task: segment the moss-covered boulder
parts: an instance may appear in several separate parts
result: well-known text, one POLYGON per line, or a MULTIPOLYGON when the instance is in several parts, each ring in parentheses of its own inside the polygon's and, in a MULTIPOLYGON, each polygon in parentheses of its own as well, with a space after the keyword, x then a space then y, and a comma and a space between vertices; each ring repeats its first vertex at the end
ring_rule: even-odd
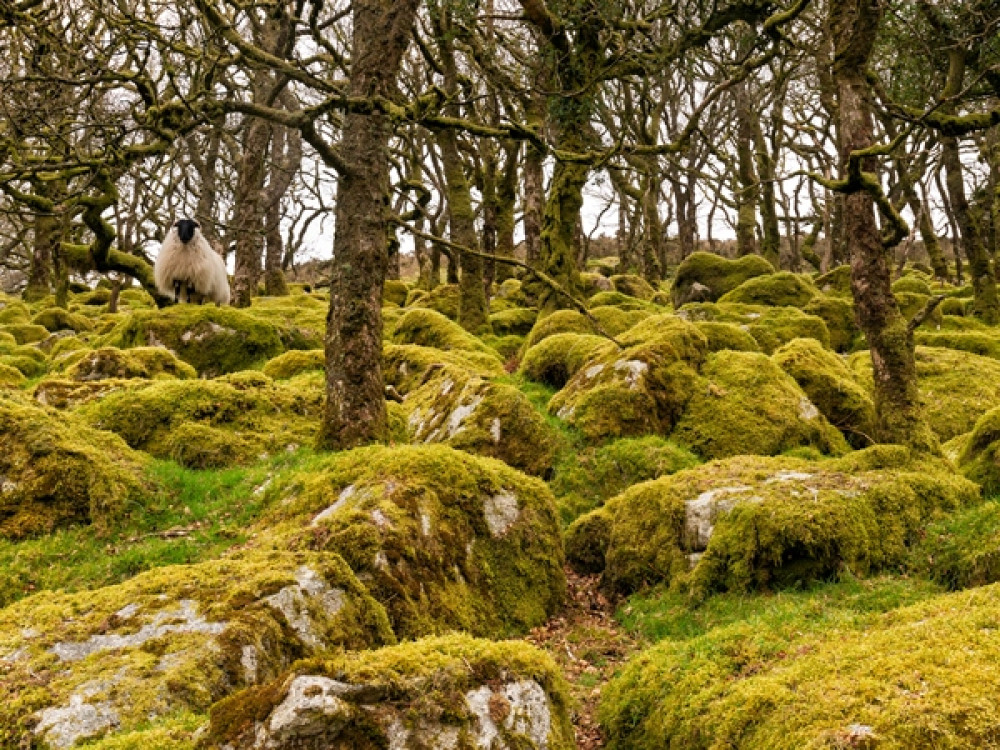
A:
POLYGON ((816 287, 823 293, 832 296, 852 298, 851 279, 851 268, 847 265, 842 265, 832 269, 827 272, 816 277, 815 282, 816 287))
MULTIPOLYGON (((848 570, 858 575, 903 564, 929 521, 979 501, 979 487, 930 458, 911 456, 904 448, 875 447, 835 461, 813 462, 785 457, 770 458, 742 456, 712 463, 631 487, 596 511, 609 526, 603 584, 616 593, 628 593, 648 584, 664 583, 701 594, 715 590, 742 590, 796 584, 848 570)), ((585 515, 575 525, 592 523, 585 515)))
POLYGON ((234 695, 212 708, 208 747, 262 747, 291 750, 307 747, 410 750, 444 748, 544 750, 571 750, 576 747, 569 717, 568 690, 555 662, 546 653, 520 642, 493 643, 460 635, 451 635, 301 664, 278 681, 234 695))
POLYGON ((0 360, 0 387, 19 387, 25 383, 26 379, 23 373, 18 369, 11 365, 5 364, 0 360))
POLYGON ((563 600, 565 586, 559 529, 552 494, 543 481, 531 478, 496 460, 479 457, 441 445, 364 448, 332 456, 307 477, 296 481, 287 491, 287 500, 262 521, 261 542, 283 549, 303 546, 340 552, 376 598, 386 606, 396 635, 408 638, 460 629, 480 636, 499 637, 522 633, 548 619, 563 600))
POLYGON ((31 310, 25 303, 20 300, 0 294, 0 326, 29 323, 31 316, 31 310))
POLYGON ((773 306, 803 307, 817 295, 818 291, 810 279, 802 275, 789 272, 778 272, 748 279, 735 288, 723 295, 718 301, 724 303, 734 303, 773 306))
POLYGON ((286 352, 268 361, 263 368, 263 373, 272 379, 283 380, 291 378, 305 372, 321 370, 325 369, 325 355, 323 349, 313 350, 295 350, 286 352))
POLYGON ((159 346, 168 348, 181 359, 194 367, 201 376, 209 377, 250 368, 272 358, 284 350, 277 327, 256 317, 248 312, 228 307, 199 306, 183 304, 160 310, 134 312, 124 318, 101 343, 107 346, 125 348, 159 346))
POLYGON ((655 307, 651 303, 636 297, 631 296, 618 291, 609 291, 605 292, 600 292, 592 296, 589 300, 590 307, 614 306, 626 311, 648 310, 655 307))
POLYGON ((39 350, 26 346, 19 347, 9 354, 0 355, 0 364, 17 370, 26 378, 36 378, 46 373, 48 369, 47 359, 39 350))
MULTIPOLYGON (((904 318, 911 320, 925 309, 932 299, 928 295, 909 292, 896 292, 894 296, 904 318)), ((942 313, 939 306, 935 308, 919 328, 939 328, 942 321, 942 313)))
POLYGON ((609 278, 600 273, 587 271, 589 272, 580 272, 580 288, 583 295, 588 298, 600 292, 610 291, 614 288, 609 278))
MULTIPOLYGON (((261 454, 279 452, 311 442, 318 428, 322 405, 323 392, 320 383, 310 388, 296 381, 277 383, 256 372, 256 380, 249 382, 203 381, 160 381, 144 387, 112 392, 99 399, 83 404, 78 410, 91 425, 117 433, 131 446, 162 458, 175 457, 178 443, 176 431, 186 425, 196 425, 230 433, 229 448, 243 447, 235 463, 243 463, 258 458, 261 454)), ((200 465, 193 452, 202 451, 214 452, 216 445, 196 443, 185 448, 187 465, 200 465)), ((217 435, 198 428, 187 427, 187 434, 217 435)))
POLYGON ((617 348, 609 339, 597 335, 570 333, 559 333, 545 338, 525 352, 520 364, 519 372, 531 380, 561 389, 584 365, 602 355, 610 353, 617 348))
POLYGON ((635 657, 603 694, 600 715, 610 750, 668 748, 680 750, 733 747, 749 750, 799 750, 803 748, 992 748, 1000 731, 1000 672, 995 668, 1000 646, 993 624, 1000 618, 1000 584, 973 591, 947 594, 873 618, 856 618, 818 632, 789 633, 757 622, 734 625, 685 642, 667 640, 635 657))
POLYGON ((0 537, 16 539, 48 532, 67 523, 94 523, 99 531, 106 531, 113 520, 123 512, 130 501, 138 501, 144 489, 141 478, 145 463, 143 457, 130 449, 118 436, 90 428, 76 419, 41 407, 14 393, 0 391, 0 433, 3 437, 3 449, 0 453, 0 537))
MULTIPOLYGON (((970 353, 951 349, 917 346, 915 356, 922 403, 929 425, 941 440, 945 441, 972 430, 978 419, 1000 403, 1000 361, 970 353)), ((869 351, 854 353, 848 360, 848 365, 867 389, 873 390, 872 365, 869 351)))
POLYGON ((723 350, 710 355, 702 369, 702 378, 691 384, 692 395, 674 429, 673 438, 707 460, 744 454, 775 455, 795 448, 810 447, 823 453, 836 455, 847 451, 845 439, 828 421, 794 380, 764 354, 723 350))
POLYGON ((629 310, 624 310, 616 306, 604 305, 592 308, 588 311, 595 321, 599 324, 604 333, 611 336, 616 336, 630 329, 645 319, 655 314, 651 309, 629 310))
POLYGON ((796 381, 811 401, 827 419, 844 434, 850 444, 856 447, 863 447, 872 443, 875 432, 876 417, 874 404, 870 395, 857 381, 849 368, 841 358, 812 339, 795 339, 777 351, 772 357, 775 363, 796 381))
POLYGON ((48 331, 53 332, 65 330, 71 330, 75 332, 89 331, 94 325, 84 316, 59 307, 48 307, 34 316, 31 322, 36 325, 44 326, 48 331))
POLYGON ((538 318, 535 324, 527 336, 524 346, 525 351, 550 336, 561 333, 596 334, 593 323, 581 313, 575 310, 560 310, 538 318))
POLYGON ((982 486, 984 494, 991 496, 1000 496, 1000 406, 984 414, 976 423, 971 433, 965 441, 958 458, 958 463, 964 475, 982 486))
POLYGON ((147 379, 187 379, 197 377, 197 373, 192 366, 178 359, 168 350, 162 347, 138 347, 124 350, 113 347, 103 347, 85 354, 67 369, 65 376, 69 379, 83 382, 96 380, 140 378, 147 379))
POLYGON ((430 309, 417 308, 408 311, 397 321, 392 334, 392 341, 399 344, 413 344, 440 349, 446 351, 467 351, 494 354, 488 346, 441 313, 430 309))
POLYGON ((321 349, 324 345, 328 307, 327 301, 305 293, 293 293, 285 296, 273 297, 258 296, 253 298, 251 308, 244 309, 246 313, 258 320, 274 327, 284 349, 303 350, 321 349))
POLYGON ((238 688, 274 680, 297 658, 322 655, 338 648, 372 648, 395 641, 383 608, 369 594, 338 555, 275 551, 246 553, 241 557, 192 565, 167 567, 141 574, 123 584, 77 594, 50 593, 23 600, 0 611, 0 654, 6 696, 17 698, 0 703, 0 746, 40 746, 64 748, 101 735, 121 733, 144 726, 157 717, 186 712, 206 714, 212 704, 238 688))
POLYGON ((1000 332, 995 330, 977 331, 929 331, 918 329, 915 333, 915 339, 916 343, 923 346, 945 348, 968 352, 982 356, 1000 360, 1000 332))
POLYGON ((829 333, 830 347, 835 351, 843 353, 851 351, 861 337, 861 332, 857 325, 853 305, 849 299, 834 296, 818 295, 803 307, 803 311, 808 314, 822 319, 829 333))
POLYGON ((535 309, 519 307, 515 307, 495 313, 490 316, 490 323, 493 333, 497 336, 503 336, 512 335, 525 336, 531 331, 538 317, 538 313, 535 309))
POLYGON ((759 352, 760 347, 752 336, 737 324, 720 322, 702 321, 694 324, 705 335, 707 342, 708 353, 723 350, 759 352))
POLYGON ((500 459, 511 466, 534 475, 545 476, 552 467, 558 445, 557 435, 545 419, 532 405, 525 395, 512 386, 480 378, 458 368, 442 367, 423 385, 407 395, 404 404, 408 411, 409 431, 413 442, 442 443, 476 454, 500 459))
POLYGON ((460 290, 457 284, 440 285, 429 291, 416 289, 410 290, 404 306, 411 308, 424 308, 436 311, 454 321, 458 318, 460 295, 460 290))
POLYGON ((928 578, 952 590, 982 586, 1000 581, 1000 504, 994 500, 957 512, 928 526, 923 540, 914 550, 912 556, 911 573, 922 578, 928 578))
POLYGON ((891 286, 893 293, 912 293, 922 295, 926 297, 931 296, 932 292, 930 284, 924 279, 917 275, 908 274, 896 280, 891 286))
POLYGON ((618 274, 610 277, 614 290, 622 294, 642 300, 648 301, 652 299, 656 291, 645 279, 635 274, 618 274))
POLYGON ((383 301, 387 303, 399 306, 403 306, 406 302, 409 291, 409 286, 406 282, 396 279, 389 279, 384 282, 383 295, 383 301))
POLYGON ((703 252, 697 252, 692 254, 678 266, 671 289, 671 294, 674 306, 678 308, 683 305, 692 302, 714 302, 749 279, 773 273, 775 269, 762 256, 750 255, 734 260, 728 260, 720 256, 703 252))
POLYGON ((658 316, 643 321, 627 333, 622 342, 630 346, 622 350, 614 348, 601 353, 582 366, 548 404, 548 411, 582 431, 588 439, 594 440, 651 434, 667 434, 674 425, 692 394, 697 375, 696 369, 704 355, 706 344, 704 337, 695 327, 672 316, 658 316))
POLYGON ((827 347, 831 345, 830 333, 823 319, 791 307, 772 307, 731 303, 686 304, 677 314, 680 318, 693 322, 724 322, 737 324, 754 338, 765 353, 770 354, 794 338, 814 338, 827 347))
POLYGON ((436 375, 441 368, 457 368, 465 371, 471 375, 486 378, 500 377, 505 374, 501 360, 492 352, 461 350, 445 351, 441 349, 411 344, 389 344, 383 348, 382 366, 385 382, 404 395, 417 388, 436 375))
POLYGON ((38 342, 47 338, 49 334, 49 330, 43 326, 29 323, 23 323, 21 324, 9 324, 0 326, 0 331, 11 335, 19 345, 24 345, 38 342))

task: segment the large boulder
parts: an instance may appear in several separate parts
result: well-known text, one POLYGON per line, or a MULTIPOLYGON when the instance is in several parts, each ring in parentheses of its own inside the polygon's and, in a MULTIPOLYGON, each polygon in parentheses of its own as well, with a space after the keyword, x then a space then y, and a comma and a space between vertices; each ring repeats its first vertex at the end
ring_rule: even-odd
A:
POLYGON ((830 333, 823 319, 792 307, 773 307, 732 303, 688 304, 677 313, 682 319, 694 322, 721 322, 737 324, 754 338, 763 352, 770 354, 793 338, 814 338, 828 348, 831 344, 830 333))
POLYGON ((441 313, 428 309, 417 308, 406 312, 396 323, 392 336, 392 342, 399 344, 414 344, 449 351, 467 351, 494 354, 488 346, 441 313))
POLYGON ((567 689, 556 664, 546 653, 524 643, 480 641, 464 635, 451 635, 303 664, 276 682, 235 695, 213 707, 207 747, 282 750, 366 750, 385 747, 400 750, 463 748, 470 750, 570 750, 576 747, 569 718, 567 689))
POLYGON ((721 297, 718 301, 724 303, 734 303, 773 306, 786 306, 802 308, 820 293, 810 279, 805 276, 788 272, 780 272, 748 279, 721 297))
POLYGON ((603 693, 600 714, 610 749, 641 748, 675 748, 679 750, 737 747, 747 750, 799 750, 803 748, 993 748, 1000 733, 1000 643, 994 625, 1000 618, 1000 588, 999 584, 967 592, 946 594, 878 616, 844 618, 825 628, 794 632, 783 623, 771 624, 765 619, 732 625, 685 642, 668 639, 635 657, 603 693))
POLYGON ((1000 406, 984 414, 976 423, 970 435, 964 440, 964 444, 958 458, 958 463, 963 474, 982 486, 984 494, 991 496, 1000 495, 1000 406))
POLYGON ((613 342, 601 336, 575 333, 558 333, 545 338, 526 350, 520 364, 519 372, 531 380, 561 389, 582 367, 602 354, 607 354, 615 349, 613 342))
POLYGON ((76 418, 44 408, 12 392, 0 392, 0 433, 3 437, 3 449, 0 453, 0 538, 18 538, 50 532, 57 527, 70 523, 94 523, 99 530, 107 531, 112 520, 122 513, 130 502, 139 500, 144 490, 141 477, 147 460, 127 446, 118 436, 91 428, 76 418))
POLYGON ((524 345, 525 351, 550 336, 562 333, 595 334, 594 324, 581 313, 575 310, 560 310, 538 318, 527 337, 524 345))
POLYGON ((446 351, 442 349, 414 344, 389 344, 383 347, 382 362, 383 375, 386 383, 404 395, 421 386, 443 367, 458 368, 478 377, 487 378, 504 376, 503 365, 495 353, 482 351, 472 351, 461 349, 446 351))
POLYGON ((259 542, 282 549, 304 547, 341 553, 375 597, 387 607, 396 635, 408 638, 460 629, 484 637, 502 637, 521 633, 546 621, 562 602, 564 594, 563 555, 553 496, 543 481, 524 475, 503 463, 439 445, 364 448, 332 456, 315 469, 305 481, 295 480, 286 500, 263 520, 259 542))
POLYGON ((0 704, 0 746, 68 748, 100 735, 124 733, 162 717, 184 712, 206 714, 211 704, 237 689, 275 679, 298 658, 320 655, 336 648, 366 649, 396 642, 382 606, 374 601, 340 557, 333 554, 254 551, 238 557, 187 566, 166 567, 143 573, 123 584, 80 593, 43 593, 0 610, 0 677, 7 699, 0 704))
POLYGON ((731 261, 712 253, 698 252, 692 254, 678 266, 673 282, 671 294, 675 309, 691 302, 713 302, 751 278, 774 273, 774 269, 769 262, 757 255, 749 255, 731 261))
POLYGON ((180 360, 164 347, 138 347, 130 349, 119 349, 115 347, 103 347, 89 352, 81 351, 65 372, 66 379, 83 382, 112 379, 189 379, 197 377, 197 372, 192 366, 180 360))
POLYGON ((744 454, 775 455, 792 449, 808 447, 825 454, 837 455, 848 450, 844 439, 795 381, 764 354, 724 350, 709 355, 698 379, 691 384, 692 394, 675 426, 673 438, 707 460, 744 454))
POLYGON ((927 522, 979 501, 979 488, 943 464, 898 447, 873 447, 834 461, 812 462, 786 457, 769 458, 742 456, 705 465, 637 485, 577 521, 568 533, 573 548, 588 551, 587 566, 603 551, 603 584, 612 591, 625 594, 649 584, 665 583, 702 594, 716 590, 744 590, 802 583, 846 570, 858 575, 903 564, 911 546, 921 539, 927 522))

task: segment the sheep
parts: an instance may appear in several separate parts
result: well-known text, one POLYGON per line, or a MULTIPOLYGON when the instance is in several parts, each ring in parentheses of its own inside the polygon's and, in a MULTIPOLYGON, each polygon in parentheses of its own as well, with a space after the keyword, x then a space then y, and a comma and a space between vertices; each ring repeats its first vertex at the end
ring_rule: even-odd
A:
POLYGON ((193 295, 197 295, 199 304, 206 300, 214 301, 217 306, 230 303, 230 288, 223 258, 214 251, 202 233, 198 222, 190 219, 180 219, 168 232, 154 265, 154 278, 157 289, 163 295, 179 302, 184 291, 186 302, 192 302, 193 295))

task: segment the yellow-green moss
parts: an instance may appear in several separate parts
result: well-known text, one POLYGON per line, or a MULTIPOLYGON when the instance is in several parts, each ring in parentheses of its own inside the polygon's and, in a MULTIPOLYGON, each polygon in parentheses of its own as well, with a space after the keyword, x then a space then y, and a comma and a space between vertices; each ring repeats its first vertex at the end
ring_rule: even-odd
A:
POLYGON ((119 298, 119 305, 135 310, 139 309, 156 307, 155 301, 145 290, 137 288, 129 288, 121 290, 119 298))
POLYGON ((26 378, 34 378, 43 375, 47 370, 47 365, 43 358, 41 362, 37 358, 24 353, 0 355, 0 364, 18 371, 26 378))
POLYGON ((796 381, 811 401, 829 421, 843 433, 850 443, 856 447, 863 447, 873 442, 876 418, 874 404, 869 394, 855 379, 853 374, 841 358, 812 339, 795 339, 777 351, 772 357, 776 364, 796 381))
POLYGON ((13 335, 4 331, 0 330, 0 354, 7 353, 18 346, 17 341, 13 335))
POLYGON ((524 345, 525 336, 511 334, 503 336, 499 336, 492 334, 482 334, 479 339, 497 353, 505 363, 516 360, 524 345))
POLYGON ((694 322, 726 322, 738 324, 753 337, 764 352, 770 354, 782 345, 795 338, 814 338, 828 348, 831 342, 829 330, 822 318, 791 307, 773 307, 726 303, 693 303, 684 306, 677 314, 680 318, 694 322))
POLYGON ((590 297, 588 303, 591 307, 614 306, 626 311, 655 310, 655 306, 651 303, 639 298, 628 295, 618 291, 607 291, 605 292, 599 292, 590 297))
POLYGON ((719 322, 703 321, 694 324, 704 334, 707 340, 707 352, 725 350, 760 352, 760 347, 752 336, 736 324, 719 322))
POLYGON ((412 344, 385 345, 383 350, 382 361, 383 374, 387 385, 391 385, 404 395, 417 388, 440 367, 455 367, 484 378, 499 377, 504 374, 503 364, 494 352, 459 350, 447 351, 437 348, 412 344))
POLYGON ((488 721, 496 733, 489 746, 530 750, 571 750, 576 747, 569 715, 569 694, 558 667, 548 654, 526 643, 514 641, 496 643, 453 634, 371 651, 346 654, 333 659, 301 662, 281 680, 235 695, 212 708, 209 741, 211 746, 245 747, 267 735, 272 712, 286 701, 294 681, 332 679, 346 686, 328 712, 300 710, 292 744, 322 736, 323 746, 363 749, 389 747, 472 747, 488 721), (516 695, 527 686, 536 702, 529 707, 516 695), (549 729, 545 737, 531 738, 544 728, 549 729), (483 699, 482 704, 471 699, 473 695, 483 699), (518 686, 509 694, 504 688, 518 686))
POLYGON ((30 309, 22 301, 4 296, 0 296, 0 327, 12 324, 26 324, 30 322, 31 314, 30 309))
POLYGON ((259 544, 272 544, 280 549, 306 547, 340 552, 376 598, 386 606, 397 636, 412 637, 461 629, 480 636, 499 637, 520 633, 549 619, 564 597, 563 557, 553 496, 543 481, 531 478, 498 461, 437 445, 364 448, 335 455, 286 492, 287 499, 262 521, 259 544))
POLYGON ((178 359, 167 349, 160 347, 140 347, 124 350, 113 347, 103 347, 85 354, 66 370, 65 376, 71 380, 84 381, 139 378, 148 379, 188 379, 197 377, 197 373, 192 366, 178 359))
POLYGON ((397 321, 392 334, 392 341, 398 344, 413 344, 440 349, 446 351, 467 351, 494 354, 489 347, 456 323, 437 311, 430 309, 416 308, 408 311, 397 321))
POLYGON ((253 376, 262 380, 245 383, 214 381, 159 381, 146 387, 110 393, 99 400, 89 402, 79 408, 79 412, 94 426, 117 433, 131 446, 162 458, 172 458, 178 447, 173 433, 184 424, 196 424, 232 433, 228 440, 230 446, 243 445, 240 462, 252 459, 265 452, 276 452, 312 442, 319 425, 323 394, 322 387, 304 388, 294 382, 274 383, 258 372, 253 376))
POLYGON ((991 496, 1000 496, 1000 408, 995 408, 983 415, 976 423, 971 433, 965 441, 958 459, 958 463, 964 475, 982 486, 984 494, 991 496))
MULTIPOLYGON (((979 489, 942 462, 901 452, 866 449, 860 459, 850 456, 835 461, 813 462, 785 457, 768 458, 744 456, 718 461, 635 486, 605 504, 600 513, 611 514, 603 584, 613 591, 626 594, 648 584, 665 583, 697 593, 791 585, 848 571, 858 575, 905 564, 909 548, 921 538, 926 522, 979 501, 979 489)), ((587 523, 585 515, 576 524, 587 523)))
POLYGON ((1000 359, 1000 333, 995 330, 988 331, 945 331, 941 332, 918 330, 915 335, 916 343, 924 346, 946 348, 969 352, 982 356, 1000 359))
POLYGON ((142 492, 141 476, 145 461, 114 435, 92 429, 74 418, 42 408, 27 399, 10 392, 0 392, 0 435, 4 435, 4 447, 0 456, 0 537, 17 538, 49 532, 60 525, 76 522, 92 522, 101 530, 106 530, 113 519, 122 512, 130 501, 138 499, 142 492))
POLYGON ((837 455, 848 450, 843 436, 832 426, 794 380, 764 354, 723 350, 710 355, 702 370, 702 377, 690 385, 693 393, 673 433, 675 439, 707 460, 743 454, 774 455, 799 447, 813 447, 824 453, 837 455))
POLYGON ((580 272, 580 288, 584 297, 590 297, 600 292, 613 290, 613 286, 608 277, 596 272, 580 272))
POLYGON ((62 308, 56 307, 48 307, 37 314, 31 319, 33 324, 45 327, 48 331, 53 332, 64 330, 71 330, 75 332, 89 331, 92 327, 92 323, 84 316, 70 312, 62 308))
POLYGON ((286 352, 268 361, 262 370, 264 374, 274 379, 288 379, 304 372, 316 370, 323 370, 325 366, 325 355, 322 349, 315 350, 295 350, 286 352))
POLYGON ((49 331, 44 326, 27 323, 22 324, 8 324, 0 327, 0 332, 5 332, 13 336, 17 343, 22 345, 39 342, 48 337, 49 331))
POLYGON ((912 574, 927 577, 951 589, 960 589, 986 585, 1000 581, 1000 504, 996 500, 952 514, 943 520, 928 526, 923 540, 913 551, 912 574))
POLYGON ((383 300, 388 303, 403 306, 406 302, 409 291, 409 286, 405 281, 389 279, 384 282, 383 295, 383 300))
POLYGON ((830 347, 836 352, 850 352, 861 338, 861 332, 856 323, 854 308, 850 300, 835 296, 817 295, 802 309, 805 313, 818 317, 823 320, 829 333, 830 341, 830 347))
POLYGON ((894 293, 913 293, 929 297, 932 293, 931 287, 927 281, 916 275, 906 275, 893 282, 891 288, 894 293))
POLYGON ((847 265, 843 265, 832 269, 826 273, 819 275, 815 280, 815 284, 818 289, 825 294, 832 296, 852 298, 851 279, 851 268, 847 265))
POLYGON ((809 277, 788 272, 778 272, 748 279, 719 298, 718 302, 774 306, 803 307, 817 295, 818 291, 809 277))
POLYGON ((574 333, 557 333, 543 339, 526 351, 521 361, 519 372, 534 381, 561 388, 587 363, 602 355, 615 351, 614 343, 602 336, 574 333))
POLYGON ((490 323, 493 333, 497 336, 517 335, 522 336, 527 335, 532 329, 538 316, 537 310, 520 307, 514 307, 503 311, 495 313, 490 316, 490 323))
POLYGON ((81 593, 47 593, 19 601, 0 612, 0 655, 8 658, 1 680, 8 698, 0 706, 0 746, 11 747, 31 736, 29 728, 40 711, 62 707, 74 701, 113 708, 118 718, 117 733, 141 728, 152 719, 181 712, 206 713, 213 702, 246 685, 275 678, 299 657, 326 654, 341 648, 369 648, 395 642, 384 609, 374 601, 340 557, 328 552, 249 551, 231 558, 192 565, 166 567, 143 573, 123 584, 81 593))
POLYGON ((606 334, 616 336, 630 329, 643 320, 654 314, 651 310, 646 309, 638 310, 625 310, 615 306, 604 305, 592 308, 589 312, 598 322, 606 334))
POLYGON ((293 294, 288 296, 274 297, 254 297, 251 307, 245 310, 247 314, 266 324, 274 327, 283 347, 287 349, 300 350, 311 350, 323 348, 326 328, 327 301, 304 294, 293 294))
POLYGON ((761 256, 749 255, 733 260, 728 260, 720 256, 703 252, 697 252, 692 254, 678 266, 671 289, 671 294, 675 308, 690 302, 713 302, 751 278, 774 273, 774 268, 761 256))
POLYGON ((539 318, 526 338, 524 347, 526 351, 548 337, 560 333, 596 334, 592 324, 585 316, 575 310, 560 310, 539 318))
POLYGON ((284 348, 276 327, 245 311, 227 307, 221 308, 183 304, 161 310, 135 312, 125 317, 100 343, 124 349, 143 346, 165 346, 197 370, 200 376, 212 376, 249 368, 258 365, 282 352, 284 348))
POLYGON ((886 750, 908 750, 912 748, 993 748, 1000 733, 1000 672, 995 667, 1000 651, 995 627, 1000 619, 1000 585, 943 596, 855 624, 848 623, 819 633, 786 634, 749 623, 731 626, 688 642, 665 641, 635 658, 604 693, 600 715, 612 750, 691 749, 737 747, 749 750, 799 750, 803 748, 878 748, 886 750))
POLYGON ((405 302, 405 306, 409 308, 427 308, 440 313, 453 321, 457 321, 460 295, 460 290, 457 284, 438 285, 431 291, 411 289, 405 302))
MULTIPOLYGON (((912 319, 925 308, 930 299, 929 295, 906 292, 896 292, 894 296, 904 318, 908 319, 912 319)), ((921 327, 934 328, 939 327, 942 321, 942 313, 939 307, 936 307, 931 314, 921 325, 921 327)))
POLYGON ((26 379, 23 373, 16 367, 4 363, 0 357, 0 386, 5 387, 19 387, 25 383, 26 379))
POLYGON ((633 274, 612 275, 610 279, 615 291, 628 296, 647 301, 652 299, 656 291, 647 281, 640 276, 633 274))

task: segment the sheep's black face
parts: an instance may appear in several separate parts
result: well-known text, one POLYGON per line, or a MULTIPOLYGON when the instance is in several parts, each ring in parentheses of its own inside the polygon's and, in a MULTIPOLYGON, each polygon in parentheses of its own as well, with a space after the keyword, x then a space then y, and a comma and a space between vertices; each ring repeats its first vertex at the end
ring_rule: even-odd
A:
POLYGON ((178 236, 182 242, 187 243, 194 237, 196 231, 200 226, 198 222, 190 219, 183 219, 176 222, 175 226, 178 232, 178 236))

